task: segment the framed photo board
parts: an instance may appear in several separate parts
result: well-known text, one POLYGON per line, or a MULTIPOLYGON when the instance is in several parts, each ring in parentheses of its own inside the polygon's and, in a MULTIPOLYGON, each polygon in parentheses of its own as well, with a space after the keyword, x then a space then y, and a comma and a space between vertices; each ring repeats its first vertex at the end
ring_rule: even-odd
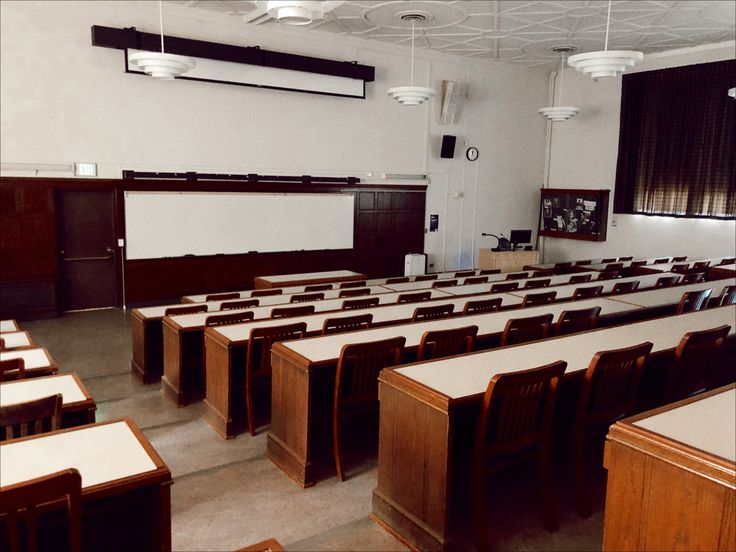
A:
POLYGON ((540 217, 538 236, 542 236, 593 241, 605 241, 606 237, 608 208, 610 190, 563 189, 543 188, 541 192, 540 217))

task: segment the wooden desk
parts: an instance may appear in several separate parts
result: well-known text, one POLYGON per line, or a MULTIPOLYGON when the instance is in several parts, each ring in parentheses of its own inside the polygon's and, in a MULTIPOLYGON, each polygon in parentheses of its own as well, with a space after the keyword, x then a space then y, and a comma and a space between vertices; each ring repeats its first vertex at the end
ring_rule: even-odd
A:
POLYGON ((314 484, 317 475, 324 465, 332 466, 331 461, 331 399, 333 395, 336 364, 342 347, 349 343, 358 343, 400 336, 406 337, 407 358, 411 358, 412 349, 417 347, 425 331, 455 328, 471 325, 478 325, 479 342, 490 341, 491 336, 496 336, 495 345, 509 318, 533 316, 550 313, 556 317, 564 310, 601 306, 604 320, 636 311, 639 307, 597 298, 588 300, 465 316, 429 322, 408 324, 278 343, 272 349, 273 382, 272 387, 272 419, 268 442, 268 456, 291 477, 304 486, 314 484))
POLYGON ((26 331, 17 331, 15 332, 5 332, 0 337, 4 342, 4 350, 32 347, 34 346, 29 333, 26 331))
POLYGON ((483 395, 490 379, 496 374, 523 370, 562 359, 568 363, 567 374, 585 371, 595 352, 630 346, 646 341, 654 343, 653 352, 660 355, 669 354, 686 332, 730 324, 733 339, 736 307, 728 306, 592 331, 515 346, 411 365, 381 372, 379 379, 380 426, 377 488, 373 492, 373 515, 412 546, 424 550, 452 550, 463 493, 467 491, 474 430, 483 395))
MULTIPOLYGON (((519 286, 522 287, 529 281, 542 280, 550 279, 550 285, 560 285, 568 282, 570 278, 570 274, 562 275, 548 276, 533 278, 526 278, 515 280, 507 280, 507 273, 496 274, 488 275, 488 282, 481 284, 467 284, 464 282, 473 277, 461 278, 448 278, 458 280, 458 285, 439 288, 453 294, 458 295, 476 293, 480 293, 476 291, 467 291, 478 289, 489 289, 491 284, 512 281, 518 282, 519 286)), ((426 289, 431 289, 434 283, 444 281, 440 280, 422 281, 418 281, 394 284, 384 284, 384 287, 395 291, 402 292, 420 291, 426 289)), ((591 271, 590 273, 596 275, 599 273, 591 271)))
POLYGON ((26 378, 48 375, 56 373, 58 369, 55 363, 46 348, 38 347, 33 348, 21 349, 7 351, 0 351, 0 361, 9 360, 15 358, 23 358, 25 366, 26 378))
MULTIPOLYGON (((171 476, 168 468, 134 423, 126 419, 62 430, 57 432, 8 441, 0 444, 0 486, 4 487, 71 467, 78 469, 82 478, 82 504, 83 550, 127 551, 133 550, 164 551, 171 550, 171 517, 170 494, 171 476)), ((41 550, 56 550, 61 536, 51 520, 47 517, 40 520, 43 525, 39 532, 41 550)))
POLYGON ((76 372, 72 372, 0 383, 0 406, 4 407, 61 393, 63 399, 62 414, 62 428, 68 428, 95 422, 96 404, 89 392, 81 381, 76 372))
POLYGON ((254 278, 255 289, 260 289, 279 288, 289 286, 312 284, 365 280, 367 275, 347 270, 332 271, 282 275, 260 276, 254 278))
POLYGON ((20 331, 18 325, 16 321, 12 319, 0 320, 0 333, 20 331))
MULTIPOLYGON (((306 285, 279 288, 283 291, 279 295, 255 297, 260 300, 260 305, 272 304, 276 304, 280 302, 289 302, 291 295, 305 293, 306 285), (263 302, 267 299, 274 302, 263 302)), ((181 303, 201 303, 206 302, 206 298, 208 294, 182 296, 181 303)), ((331 289, 320 291, 325 294, 325 299, 338 298, 340 290, 339 283, 333 284, 331 289)), ((392 291, 378 284, 373 284, 367 283, 365 287, 369 287, 373 295, 392 291)), ((240 299, 246 299, 250 298, 255 290, 232 291, 232 293, 238 293, 240 299)), ((238 299, 230 299, 226 301, 232 301, 238 299)))
POLYGON ((603 549, 609 551, 711 550, 722 551, 736 550, 736 386, 730 385, 665 407, 620 421, 610 428, 605 449, 604 464, 608 471, 603 549))
POLYGON ((539 261, 539 251, 525 251, 521 250, 511 251, 501 251, 495 252, 488 249, 480 249, 479 258, 479 269, 500 269, 502 273, 522 271, 524 265, 536 265, 539 261))

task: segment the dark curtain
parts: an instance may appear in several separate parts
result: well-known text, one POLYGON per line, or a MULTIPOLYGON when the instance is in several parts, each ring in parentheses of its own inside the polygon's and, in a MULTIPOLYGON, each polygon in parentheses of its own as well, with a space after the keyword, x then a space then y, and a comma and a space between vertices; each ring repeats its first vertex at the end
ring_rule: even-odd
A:
POLYGON ((619 147, 613 212, 694 217, 736 218, 736 99, 728 96, 728 90, 736 86, 736 59, 718 62, 623 75, 619 147))

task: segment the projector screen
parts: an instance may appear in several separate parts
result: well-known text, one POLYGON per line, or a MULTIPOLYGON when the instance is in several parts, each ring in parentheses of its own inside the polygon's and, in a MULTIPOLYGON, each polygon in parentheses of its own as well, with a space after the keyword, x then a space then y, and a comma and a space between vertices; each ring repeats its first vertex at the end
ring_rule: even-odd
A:
POLYGON ((349 249, 353 247, 354 213, 354 196, 350 194, 337 194, 182 192, 137 192, 127 191, 125 195, 126 257, 129 260, 197 255, 238 254, 253 252, 273 252, 333 249, 349 249))

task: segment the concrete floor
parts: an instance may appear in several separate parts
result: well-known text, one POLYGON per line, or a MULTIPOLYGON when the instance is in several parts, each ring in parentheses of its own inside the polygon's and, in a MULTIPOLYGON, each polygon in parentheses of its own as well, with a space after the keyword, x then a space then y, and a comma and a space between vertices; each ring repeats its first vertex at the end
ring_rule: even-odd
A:
MULTIPOLYGON (((303 491, 266 457, 266 431, 254 437, 245 434, 228 441, 221 439, 202 418, 202 403, 178 409, 161 395, 159 384, 143 386, 133 380, 130 373, 131 343, 128 313, 117 309, 69 314, 56 319, 21 323, 38 345, 46 346, 62 371, 77 371, 96 401, 98 421, 129 416, 140 428, 169 467, 175 482, 172 488, 172 541, 174 550, 221 551, 232 550, 272 537, 280 541, 287 550, 367 550, 384 551, 407 550, 407 547, 369 519, 372 491, 376 485, 377 470, 374 464, 340 484, 333 477, 303 491)), ((593 487, 595 513, 586 521, 573 514, 568 475, 564 459, 553 467, 558 476, 556 502, 560 528, 552 535, 542 528, 536 492, 536 471, 533 465, 521 466, 494 479, 490 487, 489 527, 495 548, 502 550, 600 550, 602 543, 603 471, 593 487)), ((473 549, 471 530, 455 547, 459 550, 473 549)))

